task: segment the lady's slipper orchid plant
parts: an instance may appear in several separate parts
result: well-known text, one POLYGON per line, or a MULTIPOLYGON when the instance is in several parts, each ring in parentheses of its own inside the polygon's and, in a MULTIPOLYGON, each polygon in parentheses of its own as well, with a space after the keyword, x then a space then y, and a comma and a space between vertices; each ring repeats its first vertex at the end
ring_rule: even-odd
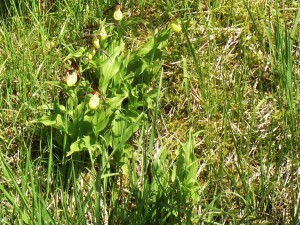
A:
MULTIPOLYGON (((100 155, 110 148, 116 150, 118 157, 114 159, 112 163, 119 163, 124 159, 129 162, 126 158, 130 155, 131 150, 129 141, 133 134, 148 120, 148 116, 144 109, 152 110, 158 91, 154 88, 149 89, 151 82, 157 78, 161 73, 163 49, 167 44, 170 30, 160 30, 141 48, 133 52, 126 48, 126 44, 121 35, 107 35, 105 27, 111 33, 119 32, 118 25, 123 27, 127 24, 119 24, 108 27, 103 22, 95 33, 87 36, 88 41, 82 41, 84 46, 69 48, 70 52, 65 61, 71 63, 66 65, 67 74, 63 84, 59 85, 59 91, 64 91, 65 95, 58 95, 59 101, 54 101, 55 110, 51 111, 51 115, 46 114, 34 121, 60 130, 62 135, 58 136, 58 145, 65 152, 67 156, 89 150, 92 162, 100 155), (67 144, 61 145, 60 139, 68 138, 67 144), (103 40, 109 37, 109 42, 103 40)), ((116 20, 121 20, 123 16, 120 5, 116 5, 114 15, 116 20)))

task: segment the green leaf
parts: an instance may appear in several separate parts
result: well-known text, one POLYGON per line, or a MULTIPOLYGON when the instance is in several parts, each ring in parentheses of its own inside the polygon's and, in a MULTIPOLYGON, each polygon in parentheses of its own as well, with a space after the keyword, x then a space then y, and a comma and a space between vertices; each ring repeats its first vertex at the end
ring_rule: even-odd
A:
POLYGON ((160 32, 156 38, 156 45, 157 49, 161 49, 160 50, 164 48, 167 44, 167 42, 169 38, 170 33, 166 30, 165 30, 161 32, 160 32))
POLYGON ((128 94, 124 94, 126 95, 119 95, 115 97, 108 99, 107 100, 108 106, 109 104, 109 109, 112 110, 119 108, 121 106, 124 99, 127 98, 128 94))
POLYGON ((84 54, 85 56, 86 50, 84 47, 81 47, 75 51, 73 51, 70 53, 69 54, 66 58, 65 60, 76 58, 79 58, 83 56, 84 54))
POLYGON ((138 51, 136 55, 141 58, 142 58, 146 55, 152 50, 153 50, 154 46, 155 46, 155 42, 154 38, 151 38, 146 44, 145 46, 138 51))
POLYGON ((113 54, 104 61, 105 62, 100 63, 100 66, 102 74, 102 80, 100 80, 100 87, 99 87, 102 93, 106 93, 106 90, 109 83, 112 78, 117 74, 120 69, 121 64, 122 62, 122 58, 124 58, 119 56, 121 55, 125 45, 124 42, 121 42, 120 45, 115 48, 113 54))
POLYGON ((116 111, 116 115, 112 123, 112 132, 114 135, 115 136, 120 136, 122 133, 125 128, 126 130, 126 124, 127 124, 125 119, 121 116, 119 111, 116 111))
POLYGON ((91 121, 93 126, 93 130, 96 136, 98 136, 100 131, 104 130, 107 126, 110 119, 110 117, 112 113, 112 111, 108 109, 100 109, 102 110, 97 110, 93 116, 92 117, 92 121, 91 121))
POLYGON ((73 119, 80 118, 80 117, 82 118, 84 114, 86 109, 86 105, 85 102, 82 102, 82 103, 76 106, 75 111, 74 109, 72 115, 73 119))
POLYGON ((166 46, 169 35, 169 32, 165 31, 158 33, 158 35, 157 36, 150 39, 143 48, 140 49, 135 55, 139 58, 147 58, 150 56, 148 55, 153 55, 155 51, 159 49, 160 50, 166 46))
POLYGON ((44 124, 45 126, 49 126, 60 130, 68 134, 68 120, 67 122, 66 118, 59 114, 54 114, 50 116, 46 115, 45 115, 38 119, 32 122, 38 122, 44 124))
POLYGON ((118 173, 107 173, 109 174, 105 174, 101 175, 101 179, 102 179, 114 176, 118 176, 120 174, 118 173))
POLYGON ((96 149, 99 147, 96 144, 96 139, 93 137, 89 136, 85 136, 82 138, 80 138, 73 143, 72 143, 70 147, 70 151, 67 154, 67 156, 69 156, 76 152, 79 152, 87 150, 91 151, 96 149))
MULTIPOLYGON (((91 118, 87 115, 85 115, 85 111, 87 110, 86 104, 87 103, 83 102, 77 106, 75 110, 72 110, 73 113, 68 113, 73 116, 72 117, 70 120, 68 130, 68 132, 71 136, 74 141, 74 138, 81 137, 85 135, 89 135, 92 131, 92 127, 91 122, 92 118, 91 118)), ((67 112, 72 111, 70 110, 67 112)))
POLYGON ((120 163, 119 163, 121 167, 122 171, 123 174, 127 175, 131 172, 130 168, 131 170, 131 162, 130 157, 131 159, 133 149, 132 145, 125 145, 123 149, 122 148, 122 153, 123 153, 120 159, 120 163))
MULTIPOLYGON (((128 126, 127 127, 118 127, 122 132, 122 135, 118 136, 113 138, 113 148, 116 148, 121 146, 125 144, 132 136, 138 129, 140 127, 142 118, 144 118, 144 113, 141 113, 136 119, 135 121, 128 126)), ((123 125, 124 126, 124 124, 121 124, 121 126, 123 125)))
POLYGON ((1 183, 0 186, 0 190, 9 202, 14 206, 14 210, 18 211, 20 217, 22 221, 26 224, 30 224, 30 220, 28 215, 26 214, 27 213, 22 211, 24 210, 20 207, 20 203, 16 200, 16 196, 11 195, 4 187, 1 183))
POLYGON ((176 162, 176 176, 178 177, 179 181, 186 185, 184 186, 194 185, 197 181, 197 173, 198 165, 197 160, 194 154, 195 143, 195 139, 190 132, 188 141, 178 150, 177 149, 178 158, 176 162))
POLYGON ((90 135, 92 132, 93 131, 92 128, 91 118, 87 116, 83 116, 85 117, 78 117, 73 120, 70 124, 69 129, 69 135, 70 133, 72 138, 81 137, 85 135, 90 135))
POLYGON ((135 77, 143 73, 146 68, 149 67, 149 63, 141 58, 137 56, 131 60, 128 65, 128 72, 133 72, 133 73, 135 77))
MULTIPOLYGON (((20 216, 23 223, 30 224, 31 219, 28 214, 27 212, 30 212, 31 208, 25 195, 23 189, 22 191, 19 182, 15 178, 19 176, 16 176, 7 162, 4 158, 2 154, 2 151, 0 151, 0 162, 1 174, 0 193, 2 198, 3 194, 9 202, 14 206, 14 210, 19 213, 20 216), (7 191, 7 187, 6 187, 2 185, 2 181, 6 181, 8 180, 12 181, 13 189, 9 188, 8 190, 14 190, 12 191, 7 191), (18 198, 15 197, 18 196, 18 198)), ((8 182, 3 182, 4 184, 8 182)))

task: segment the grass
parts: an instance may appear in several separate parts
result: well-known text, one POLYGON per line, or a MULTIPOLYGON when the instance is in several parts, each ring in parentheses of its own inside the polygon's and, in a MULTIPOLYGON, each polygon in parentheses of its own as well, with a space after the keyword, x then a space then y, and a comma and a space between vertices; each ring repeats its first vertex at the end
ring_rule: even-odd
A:
POLYGON ((170 18, 169 13, 179 16, 184 30, 180 33, 171 33, 164 55, 162 71, 157 81, 151 85, 159 87, 155 108, 150 114, 151 120, 143 125, 130 142, 133 147, 127 172, 111 165, 112 154, 105 150, 93 166, 88 158, 65 157, 57 142, 57 130, 29 122, 43 115, 42 105, 61 97, 51 85, 53 81, 63 81, 65 75, 64 60, 68 54, 68 49, 78 47, 84 34, 84 27, 98 22, 98 18, 104 17, 103 12, 113 5, 114 1, 57 0, 53 1, 19 1, 7 0, 1 3, 0 36, 0 216, 1 224, 299 224, 300 216, 299 143, 299 84, 300 74, 299 53, 299 29, 300 5, 295 1, 165 1, 123 1, 125 21, 131 22, 131 28, 123 31, 127 49, 134 50, 144 45, 151 34, 170 18))

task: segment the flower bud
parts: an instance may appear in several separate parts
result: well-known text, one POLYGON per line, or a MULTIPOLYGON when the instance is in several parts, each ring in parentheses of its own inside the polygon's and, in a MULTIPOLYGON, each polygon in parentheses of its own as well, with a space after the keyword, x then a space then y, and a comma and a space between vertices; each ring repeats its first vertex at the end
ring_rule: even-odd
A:
POLYGON ((75 85, 78 79, 76 72, 72 72, 72 74, 68 75, 68 76, 66 80, 67 86, 71 87, 75 85))
POLYGON ((100 33, 101 40, 103 40, 107 39, 108 36, 106 31, 104 27, 102 27, 100 33))
POLYGON ((50 41, 50 44, 51 48, 54 48, 56 45, 54 41, 50 41))
POLYGON ((91 61, 96 52, 96 50, 97 49, 93 48, 92 49, 91 48, 87 54, 87 57, 89 61, 91 61))
POLYGON ((55 47, 55 42, 53 41, 47 41, 45 45, 47 50, 49 51, 55 47))
POLYGON ((95 93, 91 98, 89 102, 89 108, 93 110, 97 108, 98 107, 100 102, 99 95, 98 93, 95 93))
POLYGON ((114 19, 118 21, 122 20, 123 16, 123 15, 121 11, 121 7, 116 7, 116 9, 113 15, 114 19))
POLYGON ((176 20, 172 20, 170 23, 170 26, 174 32, 178 33, 181 32, 182 28, 180 23, 179 20, 175 19, 176 20))
POLYGON ((95 49, 99 49, 100 47, 99 39, 95 36, 94 36, 92 40, 92 43, 95 48, 95 49))

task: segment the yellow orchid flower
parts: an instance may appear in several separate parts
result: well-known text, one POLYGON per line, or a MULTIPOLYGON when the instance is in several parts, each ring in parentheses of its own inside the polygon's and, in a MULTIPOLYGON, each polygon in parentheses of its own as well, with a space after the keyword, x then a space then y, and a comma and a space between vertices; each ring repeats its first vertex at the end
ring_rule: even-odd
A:
POLYGON ((97 108, 98 107, 100 102, 99 95, 98 93, 95 93, 91 98, 89 101, 89 108, 93 110, 97 108))
POLYGON ((104 27, 102 27, 100 33, 101 40, 103 40, 107 39, 108 36, 106 31, 104 27))
POLYGON ((179 20, 178 19, 174 19, 176 20, 172 20, 170 23, 170 26, 174 32, 178 33, 181 32, 182 28, 179 20))
POLYGON ((99 39, 95 36, 93 36, 92 43, 95 48, 95 49, 99 49, 100 47, 99 39))
POLYGON ((123 16, 123 14, 121 10, 121 7, 119 6, 117 6, 115 11, 113 15, 114 19, 118 21, 122 20, 123 16))
POLYGON ((71 87, 75 85, 78 79, 76 72, 73 72, 69 75, 68 76, 66 80, 66 82, 67 86, 71 87))
POLYGON ((92 59, 96 52, 96 50, 97 49, 93 48, 90 50, 89 51, 87 54, 87 57, 89 61, 92 60, 92 59))

